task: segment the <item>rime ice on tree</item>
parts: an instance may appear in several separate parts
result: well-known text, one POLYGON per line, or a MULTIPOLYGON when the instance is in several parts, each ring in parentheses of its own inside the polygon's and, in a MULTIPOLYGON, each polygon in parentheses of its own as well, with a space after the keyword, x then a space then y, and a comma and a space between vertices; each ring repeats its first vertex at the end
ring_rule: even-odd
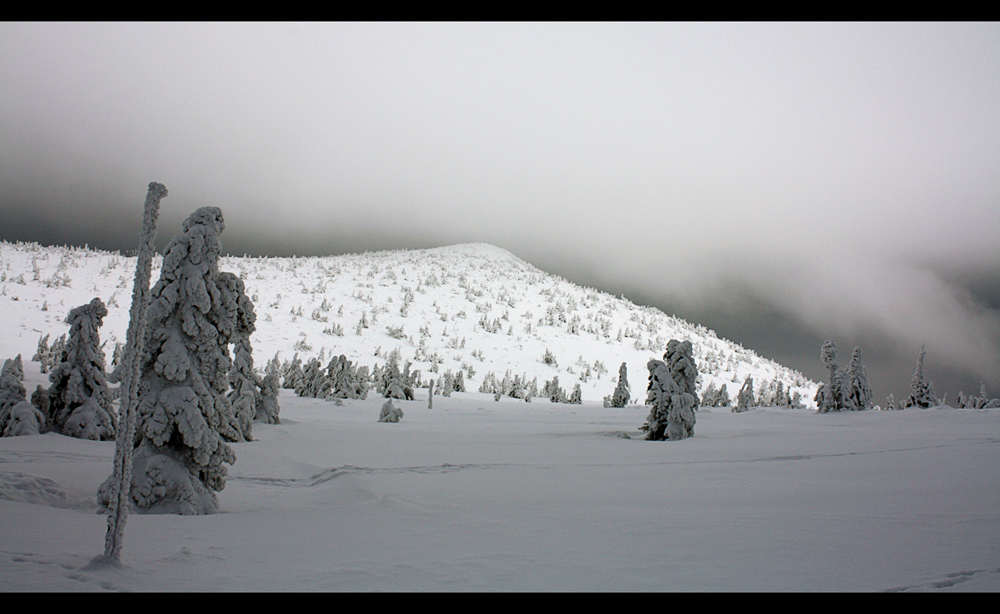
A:
POLYGON ((836 362, 837 348, 832 340, 826 340, 821 349, 821 359, 830 372, 830 381, 820 385, 814 398, 817 403, 819 414, 843 409, 843 401, 841 381, 841 374, 838 370, 838 366, 836 362))
POLYGON ((926 351, 922 346, 917 363, 916 369, 911 382, 911 393, 903 402, 903 407, 911 407, 928 408, 937 406, 939 403, 935 393, 933 383, 925 378, 923 370, 926 351))
POLYGON ((754 395, 753 377, 748 375, 743 385, 737 395, 737 403, 730 411, 739 413, 747 411, 756 406, 756 401, 754 395))
POLYGON ((227 303, 236 305, 236 324, 232 337, 234 344, 234 354, 233 365, 228 375, 231 390, 228 395, 243 438, 248 441, 252 440, 252 424, 255 419, 274 424, 278 422, 277 387, 276 377, 271 375, 272 380, 266 385, 256 373, 254 368, 250 335, 256 330, 255 325, 256 317, 253 304, 246 295, 243 281, 237 276, 231 273, 219 273, 220 285, 229 296, 227 303))
POLYGON ((611 407, 622 408, 626 406, 630 397, 630 389, 627 378, 627 366, 624 361, 620 367, 617 385, 612 395, 604 406, 611 407))
MULTIPOLYGON (((131 498, 136 507, 145 512, 203 514, 218 512, 217 493, 225 487, 226 465, 235 462, 234 452, 223 440, 236 441, 242 439, 237 418, 226 395, 230 365, 228 345, 238 333, 238 296, 228 288, 229 280, 219 274, 218 266, 224 222, 220 209, 206 206, 196 211, 184 222, 182 234, 175 236, 166 249, 160 279, 151 292, 145 348, 142 356, 137 419, 137 446, 133 460, 131 498)), ((106 501, 107 481, 99 494, 99 500, 106 501)))
POLYGON ((647 431, 647 440, 676 440, 693 436, 698 398, 696 392, 697 371, 690 341, 680 342, 674 339, 668 343, 663 361, 651 359, 647 365, 649 372, 648 402, 653 406, 642 429, 647 431))
POLYGON ((49 396, 52 429, 65 435, 92 440, 111 440, 115 437, 117 421, 106 379, 104 354, 100 347, 98 330, 108 312, 100 298, 95 298, 88 304, 72 309, 66 319, 71 328, 61 362, 54 366, 49 376, 50 381, 49 396))
POLYGON ((873 395, 867 380, 867 368, 861 364, 861 349, 856 347, 853 351, 851 360, 843 378, 842 390, 845 408, 851 410, 862 410, 873 409, 873 395))
POLYGON ((20 355, 14 359, 6 360, 0 372, 0 436, 6 437, 24 435, 37 435, 44 428, 45 420, 44 414, 26 400, 26 390, 22 384, 23 376, 23 367, 20 355))

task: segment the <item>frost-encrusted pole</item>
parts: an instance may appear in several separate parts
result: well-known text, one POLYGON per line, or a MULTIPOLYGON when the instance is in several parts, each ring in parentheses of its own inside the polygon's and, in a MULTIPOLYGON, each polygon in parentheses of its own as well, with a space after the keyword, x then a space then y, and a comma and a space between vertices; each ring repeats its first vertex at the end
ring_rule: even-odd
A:
POLYGON ((130 491, 132 467, 132 455, 136 424, 136 411, 141 360, 146 329, 146 315, 150 300, 151 263, 155 248, 154 243, 160 200, 168 194, 167 187, 152 181, 148 186, 148 191, 144 206, 144 218, 140 240, 127 335, 121 387, 122 391, 119 413, 119 424, 114 461, 114 475, 108 513, 108 526, 103 562, 120 568, 123 534, 130 503, 130 491))

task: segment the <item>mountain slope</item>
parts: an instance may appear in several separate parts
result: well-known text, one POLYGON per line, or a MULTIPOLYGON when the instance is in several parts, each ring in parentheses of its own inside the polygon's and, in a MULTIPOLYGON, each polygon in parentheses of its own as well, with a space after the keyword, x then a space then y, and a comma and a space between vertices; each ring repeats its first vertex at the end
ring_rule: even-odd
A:
MULTIPOLYGON (((703 387, 726 383, 732 400, 746 376, 753 376, 756 391, 765 382, 779 380, 809 403, 818 385, 799 374, 699 326, 544 272, 499 247, 479 243, 420 250, 398 250, 315 258, 221 258, 220 269, 240 274, 257 310, 257 330, 252 339, 258 370, 276 354, 280 360, 320 355, 324 362, 341 353, 360 365, 384 364, 388 353, 395 350, 426 378, 465 369, 467 390, 475 391, 489 371, 501 379, 505 372, 538 379, 539 386, 556 375, 567 392, 579 381, 585 401, 599 401, 613 391, 620 363, 626 362, 633 400, 644 401, 647 360, 661 357, 670 338, 692 341, 703 387), (547 350, 555 357, 555 365, 541 361, 547 350)), ((70 309, 98 295, 110 309, 100 334, 109 358, 115 342, 124 342, 136 258, 112 252, 0 242, 0 302, 5 316, 0 324, 0 359, 21 353, 27 362, 42 335, 50 335, 49 343, 68 330, 62 320, 70 309)), ((158 279, 161 257, 153 262, 153 279, 158 279)))

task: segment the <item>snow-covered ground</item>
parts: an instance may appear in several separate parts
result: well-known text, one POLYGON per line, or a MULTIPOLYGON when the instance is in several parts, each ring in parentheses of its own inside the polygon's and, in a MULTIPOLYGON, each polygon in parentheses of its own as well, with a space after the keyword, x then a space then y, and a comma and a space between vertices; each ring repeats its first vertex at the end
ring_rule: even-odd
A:
MULTIPOLYGON (((603 408, 621 362, 627 362, 633 398, 644 398, 647 359, 660 356, 669 338, 691 339, 704 385, 728 383, 731 399, 748 374, 758 383, 779 378, 810 403, 817 384, 703 328, 541 272, 503 250, 479 244, 408 252, 383 252, 315 259, 223 259, 221 268, 241 274, 257 308, 257 332, 252 336, 258 368, 272 357, 344 354, 362 365, 382 364, 395 348, 428 378, 472 366, 466 392, 436 398, 428 410, 426 388, 417 388, 415 401, 394 401, 406 413, 399 424, 376 423, 383 398, 336 403, 281 392, 281 425, 254 424, 254 441, 231 444, 237 459, 219 499, 221 513, 209 516, 131 515, 125 533, 124 570, 87 570, 87 561, 104 550, 105 520, 94 503, 98 485, 110 474, 114 442, 83 441, 53 433, 0 439, 0 589, 10 591, 222 591, 267 590, 420 591, 901 590, 1000 590, 1000 410, 931 409, 818 415, 813 409, 760 409, 738 414, 719 408, 699 410, 693 439, 647 443, 640 432, 648 407, 603 408), (489 371, 499 378, 507 371, 543 381, 557 375, 566 391, 579 381, 584 404, 531 403, 474 392, 489 371), (556 355, 558 365, 542 364, 545 349, 556 355)), ((27 392, 50 382, 31 358, 41 335, 63 335, 68 310, 99 295, 110 309, 101 332, 107 354, 125 335, 134 259, 104 252, 0 242, 0 360, 22 354, 27 392)))
POLYGON ((471 392, 443 398, 396 402, 406 413, 399 424, 376 423, 381 399, 335 403, 298 398, 286 390, 281 398, 283 424, 254 426, 255 442, 232 444, 238 459, 219 498, 222 512, 212 516, 130 515, 125 533, 124 570, 86 570, 88 560, 103 551, 105 517, 96 513, 95 491, 111 470, 112 442, 83 441, 54 434, 0 439, 0 589, 11 591, 289 591, 738 591, 1000 590, 1000 413, 996 410, 935 409, 819 415, 812 411, 762 409, 740 414, 701 409, 693 438, 677 442, 646 442, 639 437, 646 408, 607 409, 594 402, 573 406, 538 400, 530 404, 471 392))

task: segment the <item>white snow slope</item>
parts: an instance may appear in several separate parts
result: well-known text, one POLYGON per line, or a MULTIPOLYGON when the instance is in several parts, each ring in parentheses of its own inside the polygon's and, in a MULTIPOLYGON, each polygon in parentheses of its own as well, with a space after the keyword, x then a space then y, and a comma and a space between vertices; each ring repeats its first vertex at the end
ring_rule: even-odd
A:
MULTIPOLYGON (((640 330, 647 344, 654 313, 545 275, 491 246, 459 246, 425 251, 419 266, 385 263, 408 258, 410 251, 322 259, 226 259, 228 270, 245 270, 249 293, 257 293, 258 331, 253 340, 259 366, 276 351, 289 358, 301 326, 307 344, 374 364, 374 347, 400 348, 405 357, 419 345, 423 325, 431 326, 426 353, 443 353, 442 370, 473 360, 478 375, 466 385, 473 391, 486 370, 525 372, 571 385, 582 369, 566 372, 580 353, 591 366, 600 359, 610 372, 583 384, 585 403, 572 406, 535 398, 532 403, 478 393, 437 397, 427 410, 426 388, 413 401, 394 401, 405 411, 400 424, 376 423, 382 398, 343 402, 281 396, 281 425, 254 424, 254 442, 232 444, 237 457, 215 516, 131 515, 125 533, 122 570, 88 570, 85 564, 104 549, 105 518, 96 513, 96 488, 110 474, 114 442, 84 441, 53 434, 0 438, 0 589, 7 591, 994 591, 1000 589, 1000 413, 996 410, 933 409, 819 415, 815 411, 766 408, 735 414, 723 409, 701 409, 693 438, 677 442, 645 442, 638 430, 648 409, 634 405, 621 409, 603 408, 599 399, 613 390, 611 378, 622 360, 628 361, 634 398, 645 396, 644 360, 662 353, 616 343, 617 327, 640 330), (567 325, 579 314, 609 308, 612 344, 599 333, 567 334, 567 325), (538 326, 538 306, 562 302, 568 321, 560 326, 538 326), (349 284, 327 278, 329 311, 318 311, 324 298, 319 272, 339 264, 342 277, 365 272, 349 284), (477 331, 477 304, 492 303, 488 324, 500 317, 504 333, 477 331), (519 271, 528 289, 491 278, 492 261, 519 271), (377 314, 377 324, 355 336, 354 329, 364 308, 389 307, 377 314), (403 325, 414 346, 384 335, 385 326, 403 325), (412 284, 413 302, 400 314, 404 291, 385 277, 412 284), (539 361, 547 346, 559 359, 559 372, 539 361), (555 294, 553 303, 525 297, 541 290, 555 294), (429 338, 440 337, 466 348, 443 349, 429 338), (344 337, 321 332, 343 320, 344 337), (515 306, 499 304, 503 284, 515 306)), ((22 353, 28 392, 48 380, 30 360, 41 332, 65 333, 61 321, 68 309, 118 289, 101 337, 124 339, 132 265, 120 255, 0 244, 0 359, 22 353)), ((738 379, 753 371, 755 380, 779 369, 744 350, 738 379)), ((667 339, 690 326, 657 314, 658 334, 667 339)), ((688 334, 696 346, 715 337, 694 327, 688 334)))
MULTIPOLYGON (((220 269, 240 274, 255 305, 258 331, 251 337, 258 369, 277 353, 282 361, 290 359, 296 351, 303 362, 322 353, 324 367, 332 355, 344 354, 357 365, 385 364, 385 356, 398 347, 403 361, 410 360, 425 380, 470 365, 475 375, 466 377, 467 391, 477 390, 488 371, 501 380, 506 372, 538 379, 539 388, 556 375, 567 393, 580 381, 584 400, 599 401, 613 392, 620 364, 626 361, 633 397, 644 402, 648 359, 661 357, 670 338, 692 341, 703 386, 726 384, 732 402, 747 375, 753 375, 755 389, 776 378, 801 395, 803 403, 810 405, 818 385, 796 372, 688 322, 541 271, 503 249, 482 243, 423 250, 399 250, 316 258, 221 258, 220 269), (556 355, 556 368, 541 362, 546 349, 556 355), (389 328, 402 328, 402 338, 390 337, 389 328), (356 334, 363 314, 370 325, 356 334), (607 370, 598 377, 595 363, 607 370)), ((100 333, 109 362, 115 342, 124 342, 136 260, 116 253, 5 242, 0 243, 0 303, 9 314, 0 325, 0 357, 32 357, 42 334, 50 334, 49 344, 69 329, 62 322, 69 310, 99 295, 110 310, 100 333)), ((158 279, 162 256, 153 260, 153 282, 158 279)))

